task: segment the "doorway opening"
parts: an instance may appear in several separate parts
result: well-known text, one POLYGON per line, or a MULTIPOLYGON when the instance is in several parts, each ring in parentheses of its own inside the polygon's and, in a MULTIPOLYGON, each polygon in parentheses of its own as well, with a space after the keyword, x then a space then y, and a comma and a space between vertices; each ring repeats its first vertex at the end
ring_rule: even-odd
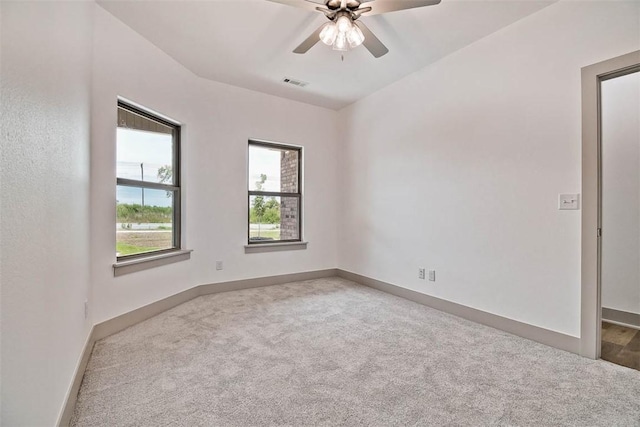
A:
POLYGON ((598 63, 582 69, 582 133, 583 137, 582 182, 582 274, 581 355, 594 359, 602 358, 640 371, 640 50, 629 54, 598 63))
POLYGON ((601 334, 601 358, 617 364, 640 370, 640 70, 632 68, 628 73, 601 80, 600 85, 600 180, 600 213, 601 225, 600 276, 602 329, 601 334))

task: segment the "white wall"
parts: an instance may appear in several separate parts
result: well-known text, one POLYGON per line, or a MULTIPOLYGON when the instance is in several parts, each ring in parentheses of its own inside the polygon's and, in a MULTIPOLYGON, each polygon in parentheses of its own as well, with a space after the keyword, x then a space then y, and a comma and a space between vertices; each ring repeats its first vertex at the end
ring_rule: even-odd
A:
POLYGON ((602 174, 603 196, 602 219, 603 223, 602 250, 602 307, 640 314, 640 72, 602 82, 602 174))
POLYGON ((92 309, 97 323, 197 285, 240 279, 332 268, 337 266, 336 232, 337 146, 337 112, 198 78, 100 7, 96 7, 94 45, 92 122, 91 191, 92 221, 91 237, 92 257, 92 309), (122 96, 184 123, 182 145, 186 247, 194 250, 191 260, 114 278, 112 268, 115 258, 115 136, 117 96, 122 96), (245 254, 247 218, 247 144, 250 137, 304 146, 305 163, 304 238, 310 242, 307 250, 251 254, 245 254), (224 271, 215 271, 215 260, 224 260, 224 271))
POLYGON ((50 425, 55 423, 90 325, 200 284, 320 269, 340 267, 483 310, 572 335, 579 335, 580 212, 557 212, 557 193, 580 191, 580 67, 639 48, 639 3, 562 3, 551 6, 388 87, 346 109, 339 129, 335 112, 200 79, 93 3, 2 2, 2 189, 1 222, 2 422, 7 425, 50 425), (186 246, 194 250, 191 260, 115 278, 111 266, 115 259, 115 139, 116 97, 121 95, 184 123, 183 143, 186 246), (261 138, 305 146, 305 238, 310 242, 308 250, 244 255, 246 212, 246 139, 261 138), (437 269, 437 283, 421 282, 416 278, 418 266, 437 269), (90 319, 83 320, 84 298, 91 299, 90 319), (224 260, 226 269, 216 272, 213 261, 224 260), (89 168, 89 122, 91 126, 90 173, 89 168))
POLYGON ((344 269, 478 309, 573 336, 579 336, 580 302, 580 211, 557 211, 558 193, 581 192, 581 162, 580 67, 639 49, 640 2, 560 2, 481 40, 343 110, 344 158, 340 165, 342 187, 339 267, 344 269), (420 281, 417 277, 418 266, 437 270, 437 282, 420 281))
POLYGON ((1 156, 0 265, 2 334, 1 423, 7 426, 26 426, 55 425, 92 321, 85 320, 83 304, 89 293, 89 136, 92 4, 80 2, 3 2, 1 6, 1 56, 2 135, 1 156))

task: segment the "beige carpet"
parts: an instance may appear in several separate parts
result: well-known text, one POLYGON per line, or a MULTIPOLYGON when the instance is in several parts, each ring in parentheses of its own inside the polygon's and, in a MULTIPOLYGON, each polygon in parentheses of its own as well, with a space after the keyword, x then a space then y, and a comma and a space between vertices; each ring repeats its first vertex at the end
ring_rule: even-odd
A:
POLYGON ((203 296, 96 343, 85 374, 72 422, 76 426, 192 426, 333 425, 439 425, 472 426, 500 425, 537 426, 640 426, 640 372, 601 361, 593 361, 504 333, 338 278, 332 278, 203 296))

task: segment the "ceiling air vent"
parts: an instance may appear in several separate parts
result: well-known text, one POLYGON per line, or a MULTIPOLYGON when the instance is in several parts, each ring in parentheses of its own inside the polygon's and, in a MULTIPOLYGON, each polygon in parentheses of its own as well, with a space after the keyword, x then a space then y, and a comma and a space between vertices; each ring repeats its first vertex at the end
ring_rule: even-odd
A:
POLYGON ((306 82, 296 79, 288 77, 284 77, 282 80, 282 82, 296 86, 304 88, 305 87, 310 83, 306 82))

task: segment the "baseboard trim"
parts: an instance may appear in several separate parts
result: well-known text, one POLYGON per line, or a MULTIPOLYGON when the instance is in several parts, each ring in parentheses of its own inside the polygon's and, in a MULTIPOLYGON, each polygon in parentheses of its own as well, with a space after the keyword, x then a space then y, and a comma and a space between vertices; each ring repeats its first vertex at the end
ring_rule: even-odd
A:
POLYGON ((316 279, 330 277, 334 277, 338 275, 338 269, 326 269, 307 272, 287 274, 283 275, 271 276, 249 279, 218 283, 203 285, 199 286, 199 295, 205 295, 237 290, 255 288, 292 282, 316 279))
POLYGON ((82 381, 95 341, 94 335, 95 327, 92 327, 85 342, 83 349, 74 373, 73 379, 63 405, 63 408, 58 418, 57 426, 69 426, 75 406, 78 394, 82 381))
POLYGON ((493 314, 441 299, 368 277, 347 271, 338 269, 338 276, 375 289, 398 296, 441 311, 528 339, 553 347, 573 353, 580 354, 580 339, 575 337, 542 328, 493 314))
POLYGON ((199 296, 199 285, 181 292, 123 314, 99 323, 94 326, 94 338, 96 341, 114 334, 181 304, 199 296))
POLYGON ((56 426, 63 427, 69 426, 72 417, 80 387, 88 361, 96 341, 107 337, 188 301, 199 296, 231 291, 269 286, 291 282, 308 280, 338 276, 338 269, 327 269, 321 270, 232 281, 209 284, 199 285, 168 297, 99 323, 92 327, 82 352, 68 393, 56 426))
POLYGON ((261 287, 298 281, 337 276, 337 269, 327 269, 314 271, 263 277, 200 285, 189 289, 107 320, 95 325, 95 340, 99 340, 121 331, 199 296, 231 291, 261 287))
POLYGON ((602 307, 602 321, 611 321, 620 324, 628 325, 635 328, 640 328, 640 314, 618 310, 616 309, 602 307))
POLYGON ((57 424, 60 427, 69 426, 87 364, 96 341, 107 337, 199 296, 231 291, 277 285, 292 282, 337 276, 451 314, 550 346, 578 354, 580 350, 580 339, 496 315, 424 294, 341 269, 320 270, 200 285, 99 323, 92 327, 79 360, 71 385, 57 424))

